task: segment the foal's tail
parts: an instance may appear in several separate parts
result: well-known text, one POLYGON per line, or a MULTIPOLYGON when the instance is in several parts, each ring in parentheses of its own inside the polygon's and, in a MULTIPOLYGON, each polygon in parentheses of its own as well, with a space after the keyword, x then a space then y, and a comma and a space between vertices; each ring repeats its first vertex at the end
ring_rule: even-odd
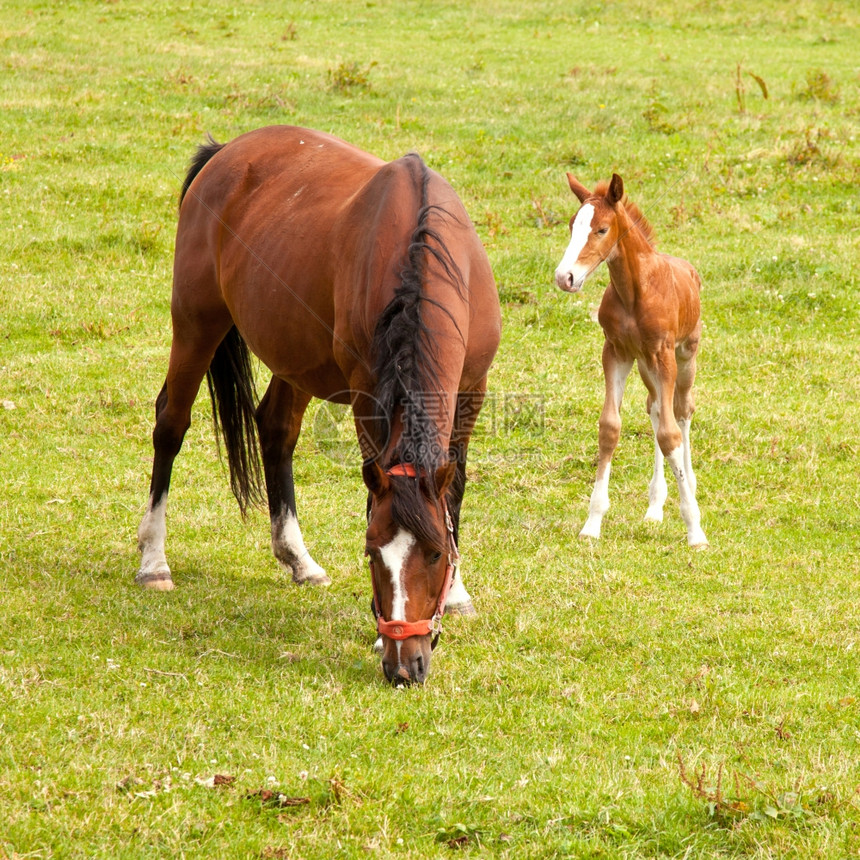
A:
POLYGON ((231 486, 244 516, 250 506, 263 504, 264 499, 260 452, 258 440, 255 410, 258 401, 248 347, 236 328, 232 327, 217 349, 207 374, 207 381, 212 404, 214 425, 219 444, 222 439, 227 451, 231 486))

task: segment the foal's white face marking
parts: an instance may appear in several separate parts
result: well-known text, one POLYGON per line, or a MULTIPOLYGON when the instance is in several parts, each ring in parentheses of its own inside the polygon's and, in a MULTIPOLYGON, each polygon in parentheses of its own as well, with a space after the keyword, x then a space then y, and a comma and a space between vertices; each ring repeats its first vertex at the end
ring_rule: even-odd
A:
POLYGON ((557 268, 555 275, 557 286, 564 291, 577 292, 581 289, 589 271, 588 267, 581 265, 577 261, 590 236, 595 209, 593 204, 587 203, 581 207, 574 220, 571 230, 571 240, 561 262, 557 268))
MULTIPOLYGON (((379 550, 381 558, 391 577, 393 592, 391 615, 389 620, 405 620, 405 605, 408 600, 403 583, 402 576, 403 568, 415 542, 415 536, 403 529, 399 529, 394 538, 379 550)), ((399 664, 401 653, 402 641, 396 640, 396 649, 399 664)))

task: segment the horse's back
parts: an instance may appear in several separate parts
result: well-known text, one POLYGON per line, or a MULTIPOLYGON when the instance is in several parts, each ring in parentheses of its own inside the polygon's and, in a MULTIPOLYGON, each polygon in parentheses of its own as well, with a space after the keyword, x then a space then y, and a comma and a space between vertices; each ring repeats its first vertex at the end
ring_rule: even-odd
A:
MULTIPOLYGON (((387 162, 329 134, 292 126, 271 126, 241 135, 217 150, 193 177, 181 205, 174 268, 174 320, 196 314, 211 316, 227 312, 251 348, 275 374, 317 396, 350 383, 350 364, 362 363, 376 319, 395 294, 422 204, 433 207, 433 228, 443 235, 468 286, 468 296, 452 297, 450 279, 427 277, 428 298, 443 305, 465 334, 472 325, 479 353, 492 359, 498 340, 498 297, 486 253, 456 193, 447 182, 413 155, 387 162)), ((480 373, 474 345, 462 362, 480 373)), ((438 268, 432 253, 427 259, 427 269, 438 268)))

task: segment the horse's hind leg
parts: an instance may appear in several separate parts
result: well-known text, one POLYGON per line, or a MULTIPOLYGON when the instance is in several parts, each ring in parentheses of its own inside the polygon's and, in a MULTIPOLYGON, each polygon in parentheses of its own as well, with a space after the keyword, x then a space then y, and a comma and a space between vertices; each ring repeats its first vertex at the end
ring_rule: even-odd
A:
POLYGON ((134 581, 141 586, 157 590, 172 590, 174 585, 165 554, 166 522, 166 506, 173 465, 191 421, 191 410, 202 380, 211 362, 217 347, 230 325, 228 316, 221 331, 219 327, 212 336, 195 338, 195 343, 185 344, 175 333, 173 341, 167 378, 156 401, 156 420, 153 436, 154 457, 148 505, 138 529, 138 542, 141 555, 141 565, 134 581))
POLYGON ((603 357, 603 365, 605 380, 605 400, 599 423, 599 452, 597 473, 590 501, 588 518, 580 533, 580 537, 600 538, 602 520, 609 508, 609 497, 608 490, 611 467, 611 460, 618 442, 621 426, 620 409, 627 378, 633 365, 632 361, 622 360, 616 355, 614 350, 608 342, 604 344, 603 357))
POLYGON ((260 438, 270 514, 273 553, 281 565, 290 570, 294 582, 321 585, 328 585, 331 581, 324 571, 311 557, 305 545, 297 518, 292 459, 301 428, 302 419, 311 397, 277 378, 273 378, 265 395, 259 405, 256 415, 260 438))

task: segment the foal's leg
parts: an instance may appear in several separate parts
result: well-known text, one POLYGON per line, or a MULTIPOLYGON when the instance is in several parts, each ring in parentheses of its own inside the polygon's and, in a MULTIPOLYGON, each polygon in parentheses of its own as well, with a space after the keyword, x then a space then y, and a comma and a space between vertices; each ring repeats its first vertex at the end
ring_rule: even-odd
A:
POLYGON ((696 372, 696 359, 695 354, 689 357, 683 355, 677 353, 678 375, 674 397, 674 413, 682 434, 682 444, 684 452, 684 463, 689 484, 694 495, 698 487, 692 465, 690 434, 692 416, 695 409, 692 388, 696 372))
MULTIPOLYGON (((455 539, 459 544, 459 525, 461 508, 466 484, 466 466, 468 445, 485 398, 487 381, 486 376, 476 390, 458 394, 450 453, 456 462, 456 473, 450 489, 448 499, 455 539)), ((445 607, 445 614, 473 615, 475 611, 473 603, 463 583, 461 570, 459 564, 455 569, 454 576, 445 607)))
POLYGON ((173 463, 180 449, 191 420, 191 410, 202 380, 211 362, 217 347, 231 325, 228 316, 222 324, 212 328, 206 336, 206 327, 199 325, 193 338, 185 338, 175 323, 167 378, 156 402, 156 422, 153 434, 154 457, 149 499, 146 511, 138 529, 138 542, 141 555, 141 565, 134 581, 139 585, 156 590, 172 590, 174 585, 165 554, 166 522, 166 507, 173 463))
POLYGON ((609 508, 609 499, 608 490, 612 456, 617 445, 621 427, 620 408, 628 375, 634 362, 619 357, 609 343, 605 342, 602 357, 605 381, 605 400, 599 423, 599 453, 597 473, 593 491, 591 495, 588 518, 580 533, 580 537, 600 538, 602 520, 609 508))
MULTIPOLYGON (((696 498, 697 483, 692 464, 690 433, 692 416, 695 409, 692 388, 696 371, 696 359, 695 352, 688 356, 678 353, 678 378, 674 395, 674 411, 682 436, 683 459, 685 472, 697 515, 699 510, 696 498)), ((700 525, 694 539, 689 539, 690 545, 706 545, 708 542, 700 525)))
POLYGON ((256 416, 260 437, 271 524, 272 550, 279 563, 290 571, 294 582, 328 586, 331 581, 324 571, 313 559, 305 546, 297 518, 292 459, 299 435, 303 416, 311 397, 274 376, 258 407, 256 416))
POLYGON ((689 363, 682 362, 682 374, 678 373, 674 349, 666 349, 656 361, 657 370, 658 399, 654 406, 659 409, 657 436, 659 447, 669 463, 678 484, 681 516, 686 525, 688 542, 691 546, 707 546, 707 539, 701 527, 701 517, 695 494, 695 479, 688 467, 690 461, 689 446, 684 444, 685 433, 689 434, 689 418, 692 413, 692 401, 690 395, 689 363), (684 429, 676 419, 675 407, 679 397, 682 403, 688 404, 689 411, 683 419, 684 429), (682 383, 681 394, 676 394, 676 378, 682 383))
POLYGON ((656 380, 651 375, 645 363, 640 360, 638 364, 639 373, 648 391, 646 407, 652 425, 654 437, 654 468, 651 480, 649 484, 648 507, 645 517, 645 521, 662 522, 663 518, 663 510, 668 493, 668 487, 665 479, 664 458, 658 440, 660 403, 657 394, 656 380))

